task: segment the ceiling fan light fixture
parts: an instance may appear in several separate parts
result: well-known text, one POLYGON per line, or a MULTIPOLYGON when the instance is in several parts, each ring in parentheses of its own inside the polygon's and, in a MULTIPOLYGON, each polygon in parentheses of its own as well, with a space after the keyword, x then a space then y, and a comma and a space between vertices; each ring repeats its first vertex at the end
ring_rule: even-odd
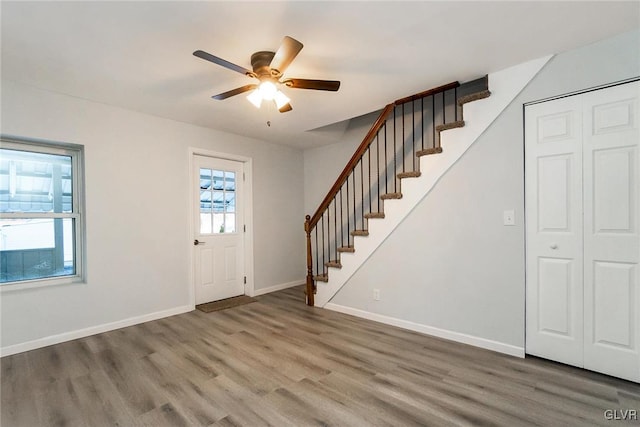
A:
POLYGON ((246 97, 256 108, 260 108, 262 101, 263 97, 261 92, 260 89, 257 89, 253 91, 246 97))
POLYGON ((282 92, 278 90, 274 96, 274 100, 278 109, 280 110, 283 107, 290 102, 290 98, 289 98, 282 92))
POLYGON ((261 83, 259 87, 260 92, 262 96, 262 99, 267 100, 273 100, 278 90, 273 82, 266 80, 261 83))

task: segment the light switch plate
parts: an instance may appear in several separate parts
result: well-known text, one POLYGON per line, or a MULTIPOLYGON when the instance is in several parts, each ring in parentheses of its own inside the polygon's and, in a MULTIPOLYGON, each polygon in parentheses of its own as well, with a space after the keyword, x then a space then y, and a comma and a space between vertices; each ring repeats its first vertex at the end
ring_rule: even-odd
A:
POLYGON ((513 210, 505 210, 503 213, 503 224, 506 226, 514 226, 515 224, 515 211, 513 210))

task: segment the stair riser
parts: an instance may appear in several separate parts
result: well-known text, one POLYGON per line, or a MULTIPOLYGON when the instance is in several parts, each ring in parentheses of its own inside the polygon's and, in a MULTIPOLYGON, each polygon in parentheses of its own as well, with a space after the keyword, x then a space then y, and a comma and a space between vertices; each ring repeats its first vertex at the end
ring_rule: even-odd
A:
POLYGON ((385 221, 373 221, 369 223, 369 237, 357 240, 354 253, 345 253, 342 262, 342 269, 331 271, 329 282, 320 287, 316 299, 316 304, 323 307, 374 252, 413 209, 433 188, 440 179, 458 160, 551 57, 547 57, 514 67, 505 71, 493 74, 490 78, 493 94, 488 98, 464 105, 465 115, 469 120, 465 127, 442 131, 441 138, 442 153, 435 155, 425 155, 419 158, 419 170, 423 172, 419 178, 402 180, 402 199, 384 199, 393 201, 384 205, 385 221))

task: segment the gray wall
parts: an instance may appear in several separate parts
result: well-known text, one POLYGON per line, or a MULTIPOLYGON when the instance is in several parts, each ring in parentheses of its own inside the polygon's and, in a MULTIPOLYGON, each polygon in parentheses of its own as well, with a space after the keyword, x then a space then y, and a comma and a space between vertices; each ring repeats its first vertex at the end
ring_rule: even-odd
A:
POLYGON ((300 150, 155 117, 42 90, 8 81, 2 81, 2 134, 27 138, 83 144, 85 148, 87 255, 87 283, 0 293, 1 343, 3 347, 183 307, 189 304, 192 238, 189 234, 189 146, 250 157, 253 161, 254 282, 256 290, 293 282, 302 283, 305 273, 303 193, 303 156, 300 150))
MULTIPOLYGON (((438 184, 330 302, 340 305, 524 348, 524 204, 523 137, 523 103, 622 80, 640 75, 640 33, 635 31, 575 50, 559 54, 553 58, 438 184), (505 209, 516 209, 516 226, 506 227, 502 225, 502 216, 505 209), (381 301, 373 301, 373 288, 381 290, 381 301)), ((316 157, 337 159, 342 154, 342 147, 336 147, 332 155, 328 146, 323 149, 305 153, 305 164, 314 163, 316 157)))

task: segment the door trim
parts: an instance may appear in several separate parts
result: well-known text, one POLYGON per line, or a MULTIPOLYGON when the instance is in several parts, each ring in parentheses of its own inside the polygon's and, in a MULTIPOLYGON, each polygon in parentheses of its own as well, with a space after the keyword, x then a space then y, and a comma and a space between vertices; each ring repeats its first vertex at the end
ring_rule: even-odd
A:
POLYGON ((640 81, 640 75, 635 77, 629 78, 588 88, 549 97, 527 102, 523 104, 523 110, 524 112, 524 107, 537 104, 555 100, 572 96, 579 95, 586 93, 608 88, 638 81, 640 81))
POLYGON ((194 193, 191 188, 192 179, 194 170, 194 155, 235 161, 243 163, 244 175, 244 225, 246 225, 246 232, 243 233, 244 239, 244 268, 246 277, 245 290, 245 294, 249 296, 255 296, 254 271, 253 242, 253 207, 252 203, 253 199, 252 186, 252 158, 235 154, 219 152, 195 147, 189 147, 188 152, 188 183, 187 190, 189 195, 188 199, 189 207, 188 235, 186 241, 186 245, 188 245, 189 261, 189 305, 195 307, 195 276, 194 272, 195 252, 193 242, 193 237, 195 232, 193 218, 195 214, 194 209, 195 204, 194 193))

